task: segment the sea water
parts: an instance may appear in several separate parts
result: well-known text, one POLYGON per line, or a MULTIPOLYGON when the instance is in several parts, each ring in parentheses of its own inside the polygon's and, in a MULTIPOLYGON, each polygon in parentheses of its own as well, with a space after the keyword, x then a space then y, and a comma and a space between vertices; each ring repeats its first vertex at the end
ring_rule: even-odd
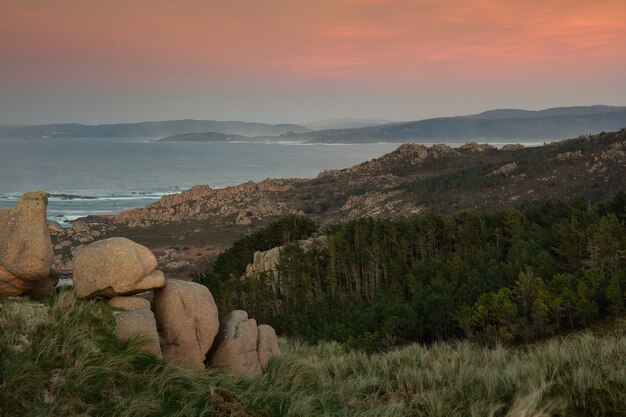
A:
POLYGON ((90 214, 113 214, 156 201, 163 195, 180 192, 198 184, 208 184, 216 189, 249 181, 260 181, 266 178, 313 178, 322 170, 344 168, 380 156, 397 148, 398 144, 383 143, 379 144, 333 145, 312 144, 231 142, 162 142, 132 138, 56 138, 52 139, 0 139, 0 209, 13 206, 24 191, 43 190, 53 194, 48 207, 49 217, 62 223, 90 214))

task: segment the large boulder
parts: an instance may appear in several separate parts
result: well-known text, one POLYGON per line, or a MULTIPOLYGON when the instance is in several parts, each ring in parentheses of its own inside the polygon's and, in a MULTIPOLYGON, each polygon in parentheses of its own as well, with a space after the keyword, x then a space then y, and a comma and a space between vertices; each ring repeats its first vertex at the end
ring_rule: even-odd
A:
POLYGON ((258 329, 256 320, 248 318, 248 314, 244 311, 240 310, 235 310, 225 317, 220 326, 220 330, 214 346, 209 357, 211 365, 221 369, 229 373, 250 377, 262 374, 262 367, 259 359, 257 350, 258 336, 258 329))
POLYGON ((130 295, 161 287, 165 284, 164 274, 156 269, 158 261, 149 249, 121 236, 98 241, 83 247, 75 253, 73 263, 73 279, 77 296, 81 298, 90 297, 106 297, 110 298, 119 295, 130 295))
POLYGON ((116 324, 116 329, 117 337, 124 340, 137 335, 141 335, 145 338, 145 342, 141 345, 141 349, 154 354, 160 357, 162 356, 155 318, 152 312, 148 309, 138 309, 138 310, 115 312, 116 324))
POLYGON ((107 303, 111 307, 129 311, 136 310, 150 310, 151 308, 150 301, 144 298, 136 296, 118 296, 109 300, 107 303))
POLYGON ((23 195, 15 207, 5 210, 0 210, 0 296, 7 295, 19 295, 29 290, 38 281, 48 276, 52 265, 53 250, 46 218, 46 208, 49 196, 44 192, 30 192, 23 195))
POLYGON ((180 365, 195 368, 204 368, 206 356, 213 343, 219 328, 218 310, 213 297, 208 288, 200 284, 196 283, 178 280, 167 280, 166 285, 154 292, 154 312, 162 343, 162 350, 165 358, 180 365))
POLYGON ((270 360, 275 357, 280 355, 281 353, 276 333, 273 327, 264 324, 258 326, 258 340, 257 344, 258 358, 263 371, 267 370, 270 360))

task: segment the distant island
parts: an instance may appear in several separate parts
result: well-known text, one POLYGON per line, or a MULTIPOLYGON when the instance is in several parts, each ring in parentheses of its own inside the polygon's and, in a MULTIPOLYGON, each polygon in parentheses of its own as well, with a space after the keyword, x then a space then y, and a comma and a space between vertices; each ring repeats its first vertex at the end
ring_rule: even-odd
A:
POLYGON ((204 142, 227 141, 249 141, 253 138, 245 136, 230 134, 226 134, 218 132, 206 132, 204 133, 186 133, 167 136, 158 140, 160 142, 204 142))
MULTIPOLYGON (((167 142, 263 141, 270 142, 321 143, 354 143, 401 142, 464 143, 468 141, 496 141, 505 142, 528 141, 548 141, 622 129, 626 126, 626 106, 589 106, 559 107, 536 111, 516 109, 496 109, 473 115, 433 118, 415 121, 388 123, 358 127, 312 130, 314 123, 307 127, 295 124, 270 124, 236 121, 182 120, 99 125, 59 124, 28 126, 0 126, 0 138, 46 138, 75 137, 104 138, 129 137, 152 138, 167 142)), ((337 120, 317 123, 319 127, 331 125, 339 126, 358 125, 357 121, 350 119, 337 120)))
POLYGON ((305 127, 293 124, 279 124, 273 125, 262 123, 235 121, 222 121, 185 119, 187 120, 153 121, 130 123, 87 125, 74 123, 68 123, 24 126, 0 126, 0 138, 19 138, 30 139, 53 138, 114 138, 121 137, 158 138, 171 135, 200 132, 217 132, 228 135, 259 136, 275 136, 287 133, 303 133, 311 130, 305 127))

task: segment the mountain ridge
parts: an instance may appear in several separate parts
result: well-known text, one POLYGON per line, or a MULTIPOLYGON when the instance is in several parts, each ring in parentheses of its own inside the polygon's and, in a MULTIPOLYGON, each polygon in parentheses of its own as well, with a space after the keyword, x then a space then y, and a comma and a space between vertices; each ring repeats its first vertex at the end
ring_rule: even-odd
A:
POLYGON ((226 135, 259 136, 263 135, 276 136, 290 132, 306 132, 310 129, 294 124, 277 124, 273 125, 253 122, 183 119, 181 120, 154 121, 127 123, 90 125, 75 123, 66 123, 23 126, 0 126, 0 138, 44 138, 67 137, 91 137, 95 138, 118 137, 128 137, 157 138, 177 134, 196 133, 200 131, 212 131, 226 135))

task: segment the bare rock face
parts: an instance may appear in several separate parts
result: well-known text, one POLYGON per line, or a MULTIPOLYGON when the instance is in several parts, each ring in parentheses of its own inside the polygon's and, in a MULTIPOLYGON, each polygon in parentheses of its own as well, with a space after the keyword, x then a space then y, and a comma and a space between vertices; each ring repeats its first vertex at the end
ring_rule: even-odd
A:
POLYGON ((150 303, 147 299, 139 297, 129 296, 118 296, 109 300, 107 303, 111 307, 129 311, 140 310, 150 310, 150 303))
POLYGON ((215 346, 210 355, 210 363, 214 366, 219 368, 229 373, 250 377, 262 374, 262 368, 257 351, 258 335, 258 330, 256 320, 248 318, 248 314, 244 311, 240 310, 235 310, 228 315, 222 322, 220 326, 220 331, 216 341, 215 346))
POLYGON ((0 296, 15 295, 20 295, 34 286, 36 282, 48 276, 52 265, 53 250, 46 218, 46 208, 49 196, 44 192, 30 192, 23 195, 16 206, 7 210, 0 210, 0 296))
POLYGON ((149 290, 162 287, 165 283, 165 277, 161 271, 156 270, 157 260, 149 249, 126 238, 116 237, 95 242, 86 246, 75 253, 73 263, 73 277, 75 290, 79 298, 92 297, 113 297, 119 295, 130 295, 149 290))
POLYGON ((148 340, 140 347, 144 350, 154 354, 160 357, 162 356, 155 318, 152 312, 148 309, 139 309, 137 310, 118 312, 115 313, 116 323, 116 332, 119 339, 125 340, 131 337, 139 334, 144 336, 148 340))
POLYGON ((154 312, 162 342, 162 350, 165 358, 180 365, 194 368, 203 369, 207 353, 212 346, 219 329, 219 323, 217 306, 212 295, 207 287, 196 283, 178 280, 167 280, 166 285, 162 288, 155 291, 154 304, 154 312))
POLYGON ((270 360, 275 357, 280 355, 281 351, 278 342, 277 336, 274 328, 268 325, 258 325, 258 341, 257 343, 258 359, 263 371, 267 370, 270 360))

